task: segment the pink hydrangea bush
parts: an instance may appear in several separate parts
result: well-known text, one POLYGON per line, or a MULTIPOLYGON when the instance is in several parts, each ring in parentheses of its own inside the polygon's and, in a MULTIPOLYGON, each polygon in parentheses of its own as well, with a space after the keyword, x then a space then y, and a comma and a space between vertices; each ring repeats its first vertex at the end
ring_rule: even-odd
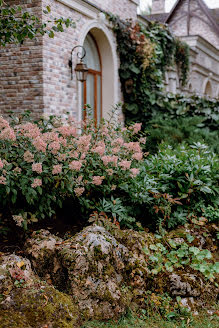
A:
POLYGON ((100 198, 116 195, 118 197, 122 186, 131 184, 133 179, 139 175, 139 167, 143 159, 143 154, 140 143, 145 143, 145 138, 138 141, 133 141, 133 136, 140 132, 141 124, 137 123, 125 129, 118 121, 102 121, 98 127, 93 121, 79 122, 69 119, 62 121, 53 117, 46 121, 42 119, 35 123, 23 120, 14 121, 10 124, 4 119, 0 117, 0 206, 11 208, 15 214, 21 211, 29 211, 36 214, 39 219, 52 216, 55 212, 57 206, 61 207, 64 200, 70 197, 77 199, 87 212, 95 210, 95 206, 100 198))

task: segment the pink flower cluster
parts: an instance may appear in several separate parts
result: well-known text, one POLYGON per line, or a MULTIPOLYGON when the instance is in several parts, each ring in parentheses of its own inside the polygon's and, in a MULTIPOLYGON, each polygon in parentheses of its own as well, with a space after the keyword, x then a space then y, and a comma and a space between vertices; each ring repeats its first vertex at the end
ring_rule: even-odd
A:
POLYGON ((90 144, 92 136, 90 135, 83 135, 85 136, 80 136, 77 141, 76 140, 77 146, 79 151, 84 152, 86 153, 89 149, 90 148, 90 144))
POLYGON ((38 187, 42 185, 42 180, 37 178, 36 177, 31 185, 32 188, 34 188, 38 187))
POLYGON ((0 130, 4 129, 5 128, 9 128, 10 126, 8 122, 4 119, 2 118, 4 117, 0 116, 0 130))
POLYGON ((26 151, 24 154, 24 160, 29 163, 34 162, 34 156, 30 151, 26 151))
POLYGON ((113 140, 111 144, 113 145, 111 146, 116 146, 120 145, 121 146, 124 144, 124 140, 121 138, 115 138, 117 139, 113 140))
POLYGON ((69 163, 69 167, 71 170, 80 171, 80 170, 82 166, 82 161, 78 160, 80 161, 73 160, 73 161, 69 163))
POLYGON ((104 165, 108 165, 109 163, 113 163, 116 167, 118 159, 118 156, 112 155, 114 156, 106 156, 108 155, 101 157, 102 160, 104 165))
POLYGON ((121 161, 118 165, 122 168, 120 169, 125 170, 131 169, 130 168, 132 162, 130 161, 125 160, 121 161))
POLYGON ((6 178, 4 176, 0 176, 0 184, 5 185, 6 185, 6 178))
POLYGON ((54 175, 62 173, 62 165, 60 164, 55 165, 53 167, 52 174, 54 175))
POLYGON ((39 135, 33 142, 33 144, 37 151, 42 152, 44 152, 45 154, 47 146, 47 145, 44 141, 39 135))
POLYGON ((74 189, 75 194, 78 198, 80 196, 84 193, 85 189, 84 187, 78 187, 74 189))
POLYGON ((139 142, 128 142, 130 143, 125 143, 124 146, 126 148, 130 151, 137 152, 141 152, 141 148, 139 142))
POLYGON ((41 136, 41 134, 40 130, 37 125, 33 124, 34 123, 27 122, 27 123, 20 125, 18 128, 19 133, 24 136, 30 138, 34 139, 40 136, 41 136))
POLYGON ((1 159, 0 160, 0 169, 3 169, 4 165, 1 159))
POLYGON ((105 177, 103 176, 93 176, 92 180, 92 184, 97 185, 97 186, 101 185, 105 177))
POLYGON ((140 172, 141 171, 137 168, 132 168, 130 169, 131 175, 132 177, 136 177, 140 172))
POLYGON ((65 137, 69 137, 72 136, 76 137, 77 135, 77 129, 75 127, 69 126, 64 126, 60 127, 57 129, 60 134, 65 137))
POLYGON ((14 130, 12 128, 8 127, 7 129, 7 127, 3 129, 0 133, 0 140, 7 140, 14 141, 16 140, 16 136, 14 130))
POLYGON ((93 152, 99 154, 101 156, 103 156, 104 153, 106 148, 104 141, 99 141, 101 142, 98 142, 97 146, 93 148, 92 149, 93 152))
POLYGON ((42 163, 33 163, 32 166, 32 171, 36 172, 40 174, 42 173, 42 163))
POLYGON ((134 134, 136 134, 141 130, 142 124, 143 123, 135 123, 134 125, 130 126, 130 128, 129 129, 133 131, 134 134))
POLYGON ((49 132, 47 132, 42 135, 43 140, 48 143, 49 142, 57 141, 59 140, 58 133, 57 133, 53 131, 49 132))
POLYGON ((54 141, 50 143, 48 148, 50 149, 53 154, 57 154, 60 149, 60 142, 58 141, 54 141))
POLYGON ((137 152, 139 153, 134 153, 132 156, 132 158, 138 161, 142 160, 143 158, 143 153, 141 152, 137 152))

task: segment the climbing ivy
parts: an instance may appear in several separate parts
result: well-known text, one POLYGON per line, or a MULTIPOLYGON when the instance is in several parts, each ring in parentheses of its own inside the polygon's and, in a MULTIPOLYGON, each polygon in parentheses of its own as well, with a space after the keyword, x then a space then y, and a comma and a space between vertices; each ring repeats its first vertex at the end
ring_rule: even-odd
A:
POLYGON ((177 65, 178 70, 180 78, 180 81, 183 87, 186 84, 188 76, 189 70, 189 46, 184 42, 177 38, 175 40, 175 52, 174 59, 175 57, 175 62, 177 65))
POLYGON ((176 64, 180 75, 180 80, 182 84, 186 83, 189 67, 189 47, 180 41, 175 39, 171 33, 167 25, 165 25, 149 21, 148 26, 144 26, 139 23, 135 23, 131 20, 122 20, 117 16, 111 14, 107 14, 109 20, 113 25, 113 29, 116 35, 120 60, 120 67, 119 72, 122 90, 124 97, 124 103, 123 107, 126 118, 126 123, 130 123, 130 121, 136 121, 147 122, 151 117, 151 109, 160 99, 163 87, 164 73, 169 66, 176 64))

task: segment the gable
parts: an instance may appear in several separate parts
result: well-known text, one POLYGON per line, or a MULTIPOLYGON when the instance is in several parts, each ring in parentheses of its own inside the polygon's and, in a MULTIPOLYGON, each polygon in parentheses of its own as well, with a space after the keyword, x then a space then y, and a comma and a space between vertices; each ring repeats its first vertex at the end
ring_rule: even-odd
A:
POLYGON ((216 47, 219 48, 219 26, 215 18, 209 9, 202 0, 178 0, 173 8, 169 14, 165 22, 171 27, 175 35, 179 36, 198 35, 209 41, 211 43, 216 47))

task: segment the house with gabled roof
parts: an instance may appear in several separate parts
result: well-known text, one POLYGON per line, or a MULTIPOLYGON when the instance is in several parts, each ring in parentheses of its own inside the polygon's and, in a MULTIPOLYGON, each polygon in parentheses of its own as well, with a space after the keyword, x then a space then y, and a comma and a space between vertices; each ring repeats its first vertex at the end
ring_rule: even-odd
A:
POLYGON ((190 47, 190 60, 191 64, 189 80, 187 85, 184 89, 180 85, 177 73, 174 69, 170 69, 166 76, 166 88, 168 91, 177 92, 182 91, 190 93, 206 94, 211 97, 219 97, 219 0, 217 9, 209 9, 203 0, 177 0, 169 13, 165 13, 165 0, 152 0, 152 11, 150 15, 145 16, 145 19, 152 21, 158 21, 162 23, 168 24, 173 34, 186 42, 190 47))
MULTIPOLYGON (((219 46, 218 9, 210 10, 202 0, 177 0, 170 13, 165 13, 165 0, 153 0, 152 13, 143 17, 137 14, 138 0, 21 0, 19 3, 23 8, 40 17, 41 22, 58 17, 70 18, 76 22, 76 29, 68 29, 63 33, 55 35, 54 39, 39 35, 35 40, 27 40, 21 45, 11 44, 4 48, 0 48, 0 114, 6 115, 10 112, 18 113, 28 109, 37 116, 41 117, 42 113, 58 115, 62 115, 67 111, 79 120, 83 118, 85 104, 90 104, 93 110, 92 114, 98 120, 102 117, 107 117, 114 105, 123 99, 121 91, 118 71, 119 67, 116 39, 111 26, 105 16, 104 12, 110 12, 124 19, 138 20, 145 25, 150 20, 155 20, 169 25, 175 35, 179 37, 190 45, 191 65, 189 80, 187 86, 182 88, 175 68, 170 68, 165 77, 166 90, 174 93, 179 92, 206 94, 212 97, 219 97, 219 46), (83 46, 87 54, 84 59, 88 68, 87 80, 82 83, 77 81, 74 69, 78 61, 77 51, 73 52, 76 46, 83 46), (52 11, 49 17, 42 12, 49 5, 52 11), (70 61, 72 66, 68 67, 70 61)), ((14 0, 5 1, 12 5, 18 2, 14 0)))

